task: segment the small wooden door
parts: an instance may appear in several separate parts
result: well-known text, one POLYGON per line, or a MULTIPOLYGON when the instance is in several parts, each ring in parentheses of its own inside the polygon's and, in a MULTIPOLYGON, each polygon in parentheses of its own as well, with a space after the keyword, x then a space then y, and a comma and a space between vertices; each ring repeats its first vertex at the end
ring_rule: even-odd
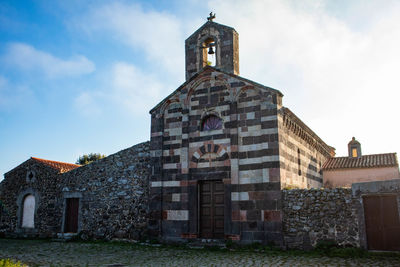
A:
POLYGON ((400 223, 397 199, 395 195, 382 195, 380 196, 367 196, 363 197, 364 208, 364 212, 366 227, 368 249, 373 250, 377 250, 400 251, 400 223))
POLYGON ((212 238, 219 239, 224 238, 224 184, 220 181, 205 181, 200 184, 200 236, 203 238, 212 238))
POLYGON ((76 233, 78 230, 78 222, 79 202, 79 198, 68 198, 67 197, 66 202, 65 224, 64 231, 66 233, 76 233))

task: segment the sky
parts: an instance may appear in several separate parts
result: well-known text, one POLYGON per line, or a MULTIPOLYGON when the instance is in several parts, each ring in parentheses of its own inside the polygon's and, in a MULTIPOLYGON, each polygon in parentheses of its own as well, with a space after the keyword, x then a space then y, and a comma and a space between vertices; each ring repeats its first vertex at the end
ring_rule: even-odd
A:
POLYGON ((347 156, 347 144, 354 135, 361 143, 363 154, 400 152, 400 125, 398 121, 400 91, 400 1, 380 0, 331 0, 233 1, 221 0, 132 1, 57 1, 27 1, 1 0, 0 5, 0 181, 4 174, 32 156, 52 160, 74 163, 81 155, 91 153, 112 154, 138 143, 149 140, 150 130, 150 116, 148 111, 185 81, 184 40, 205 23, 210 11, 217 13, 215 22, 233 27, 239 34, 240 76, 279 90, 284 94, 283 105, 289 108, 319 136, 328 144, 336 148, 337 156, 347 156))

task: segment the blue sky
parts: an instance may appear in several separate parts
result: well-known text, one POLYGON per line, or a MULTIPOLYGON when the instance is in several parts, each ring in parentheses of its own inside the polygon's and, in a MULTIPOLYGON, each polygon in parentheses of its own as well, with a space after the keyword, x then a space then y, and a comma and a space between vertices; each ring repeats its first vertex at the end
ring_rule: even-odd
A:
POLYGON ((400 1, 225 1, 221 0, 203 1, 4 1, 0 1, 0 175, 5 173, 32 156, 73 163, 82 154, 96 152, 108 155, 149 139, 150 125, 149 110, 184 82, 184 40, 205 22, 208 14, 211 10, 217 14, 216 22, 234 27, 239 32, 241 76, 280 90, 284 95, 283 103, 293 111, 327 143, 336 148, 338 155, 346 155, 347 144, 353 135, 361 142, 363 153, 368 154, 400 151, 398 113, 400 82, 400 28, 400 1))

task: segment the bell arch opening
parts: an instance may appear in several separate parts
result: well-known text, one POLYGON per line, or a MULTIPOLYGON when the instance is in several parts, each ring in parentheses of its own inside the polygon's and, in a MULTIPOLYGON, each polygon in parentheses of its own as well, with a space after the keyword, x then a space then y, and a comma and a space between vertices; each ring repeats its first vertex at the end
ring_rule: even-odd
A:
POLYGON ((203 67, 207 66, 211 66, 213 67, 217 66, 217 61, 216 57, 217 51, 216 41, 211 37, 209 37, 203 42, 202 47, 203 63, 203 67))

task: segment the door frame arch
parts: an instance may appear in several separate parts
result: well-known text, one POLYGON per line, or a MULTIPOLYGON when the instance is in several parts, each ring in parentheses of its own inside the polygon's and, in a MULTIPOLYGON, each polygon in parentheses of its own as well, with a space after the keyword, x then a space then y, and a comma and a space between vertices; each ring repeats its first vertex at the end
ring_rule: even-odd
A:
POLYGON ((19 193, 17 199, 17 208, 18 206, 17 215, 17 231, 22 232, 35 232, 37 229, 37 219, 36 221, 38 206, 39 208, 40 199, 39 194, 36 189, 31 188, 27 188, 19 193), (34 228, 23 228, 22 225, 23 216, 24 208, 24 201, 27 195, 33 195, 34 199, 35 199, 34 218, 34 228))

